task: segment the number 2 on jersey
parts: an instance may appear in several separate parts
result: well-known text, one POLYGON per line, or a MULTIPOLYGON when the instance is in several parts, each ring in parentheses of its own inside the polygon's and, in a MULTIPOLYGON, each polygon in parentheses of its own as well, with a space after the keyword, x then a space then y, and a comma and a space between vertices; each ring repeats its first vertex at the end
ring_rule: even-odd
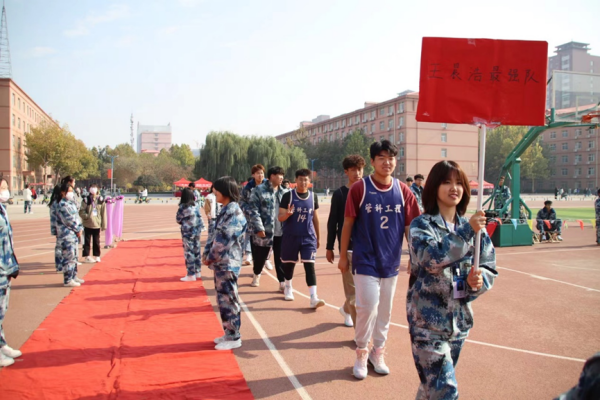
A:
POLYGON ((388 225, 387 227, 388 217, 386 216, 382 216, 381 219, 382 222, 381 223, 380 228, 383 229, 389 229, 388 225))

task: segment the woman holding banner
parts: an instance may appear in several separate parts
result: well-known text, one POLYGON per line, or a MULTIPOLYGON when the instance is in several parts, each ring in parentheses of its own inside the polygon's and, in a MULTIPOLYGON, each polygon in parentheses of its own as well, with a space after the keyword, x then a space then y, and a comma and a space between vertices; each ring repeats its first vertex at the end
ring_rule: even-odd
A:
POLYGON ((485 231, 486 219, 481 210, 468 219, 464 217, 470 198, 470 189, 467 176, 458 164, 452 161, 442 161, 434 165, 430 172, 423 193, 422 201, 425 213, 413 220, 410 226, 411 284, 407 294, 407 316, 414 360, 421 383, 417 396, 418 399, 458 399, 458 394, 455 369, 463 344, 473 324, 473 312, 470 303, 491 288, 497 275, 495 268, 495 252, 490 238, 485 231), (474 243, 475 234, 481 229, 482 233, 480 267, 473 267, 474 243))

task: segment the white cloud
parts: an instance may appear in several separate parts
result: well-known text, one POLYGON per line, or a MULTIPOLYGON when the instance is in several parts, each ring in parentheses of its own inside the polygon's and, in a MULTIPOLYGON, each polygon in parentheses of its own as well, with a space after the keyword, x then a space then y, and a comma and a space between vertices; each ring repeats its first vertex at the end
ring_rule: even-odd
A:
POLYGON ((43 47, 39 46, 41 47, 35 47, 31 49, 29 53, 30 57, 37 57, 35 58, 44 57, 53 54, 57 53, 56 49, 49 47, 43 47))
POLYGON ((129 17, 129 7, 126 5, 111 5, 103 14, 92 13, 82 20, 77 21, 75 28, 66 30, 62 33, 66 36, 72 37, 88 35, 90 32, 90 28, 98 24, 110 22, 129 17))
POLYGON ((170 26, 159 29, 157 32, 159 36, 165 36, 172 35, 178 32, 183 27, 179 26, 170 26))
POLYGON ((194 7, 198 5, 204 1, 205 0, 178 0, 178 2, 181 6, 186 7, 194 7))
POLYGON ((115 45, 118 47, 128 47, 135 43, 137 39, 136 36, 132 35, 128 35, 120 38, 116 41, 115 45))

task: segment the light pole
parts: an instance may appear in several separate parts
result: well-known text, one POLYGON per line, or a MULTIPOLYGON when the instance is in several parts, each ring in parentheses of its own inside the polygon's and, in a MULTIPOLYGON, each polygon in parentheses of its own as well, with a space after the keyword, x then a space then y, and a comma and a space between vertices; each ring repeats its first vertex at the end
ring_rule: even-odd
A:
POLYGON ((313 186, 314 184, 314 162, 319 160, 317 159, 310 159, 311 165, 311 174, 312 174, 311 179, 313 182, 313 186))
POLYGON ((114 168, 114 159, 119 157, 117 156, 119 155, 114 155, 116 156, 109 156, 111 159, 111 184, 110 193, 112 194, 114 190, 113 187, 114 168))

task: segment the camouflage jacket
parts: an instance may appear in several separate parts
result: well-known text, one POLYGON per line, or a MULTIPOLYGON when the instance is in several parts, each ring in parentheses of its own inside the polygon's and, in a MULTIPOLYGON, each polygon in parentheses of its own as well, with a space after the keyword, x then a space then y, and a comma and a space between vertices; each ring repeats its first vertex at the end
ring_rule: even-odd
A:
POLYGON ((191 206, 184 204, 180 205, 176 215, 176 219, 177 223, 181 225, 181 232, 183 237, 190 238, 197 237, 200 233, 203 228, 204 228, 204 224, 200 214, 199 208, 197 205, 191 206))
POLYGON ((600 195, 595 201, 595 212, 596 220, 599 221, 600 221, 600 195))
POLYGON ((70 241, 74 242, 78 240, 76 234, 84 229, 83 228, 78 212, 78 205, 75 203, 62 198, 58 206, 56 223, 57 239, 65 241, 70 241))
POLYGON ((279 211, 279 205, 283 195, 288 190, 279 187, 276 193, 268 180, 257 187, 252 191, 247 212, 248 224, 252 234, 252 240, 255 245, 263 247, 273 247, 273 236, 282 236, 281 225, 277 218, 279 211), (261 231, 266 233, 264 239, 255 234, 261 231), (279 226, 279 232, 276 231, 279 226))
POLYGON ((247 227, 247 222, 239 205, 235 202, 231 202, 222 208, 217 218, 213 234, 208 239, 203 254, 203 258, 209 263, 209 268, 214 270, 239 272, 242 262, 242 248, 247 227))
POLYGON ((415 182, 410 187, 411 192, 413 193, 417 201, 420 210, 422 214, 424 210, 422 203, 422 198, 423 188, 418 186, 415 182))
POLYGON ((1 251, 0 256, 0 289, 8 287, 8 277, 19 270, 18 262, 14 253, 14 249, 12 229, 8 216, 7 211, 3 204, 0 204, 0 246, 1 251))
MULTIPOLYGON (((250 199, 253 189, 258 186, 254 178, 250 177, 247 184, 242 190, 240 196, 239 204, 246 218, 248 217, 250 199)), ((266 179, 265 178, 261 184, 262 184, 269 180, 266 179)))
POLYGON ((483 229, 480 259, 480 267, 484 284, 479 291, 468 290, 466 298, 453 299, 453 270, 459 268, 462 276, 468 275, 473 261, 474 250, 473 241, 476 234, 465 217, 458 217, 458 223, 452 233, 447 227, 441 215, 424 214, 411 221, 409 237, 411 260, 411 280, 415 282, 408 288, 406 304, 410 335, 417 340, 443 340, 466 337, 473 324, 473 313, 470 302, 492 288, 497 273, 495 269, 495 251, 490 238, 483 229))
POLYGON ((51 204, 49 208, 50 220, 50 225, 51 235, 56 236, 57 234, 57 230, 56 226, 58 210, 59 206, 59 203, 60 202, 56 201, 51 204))

